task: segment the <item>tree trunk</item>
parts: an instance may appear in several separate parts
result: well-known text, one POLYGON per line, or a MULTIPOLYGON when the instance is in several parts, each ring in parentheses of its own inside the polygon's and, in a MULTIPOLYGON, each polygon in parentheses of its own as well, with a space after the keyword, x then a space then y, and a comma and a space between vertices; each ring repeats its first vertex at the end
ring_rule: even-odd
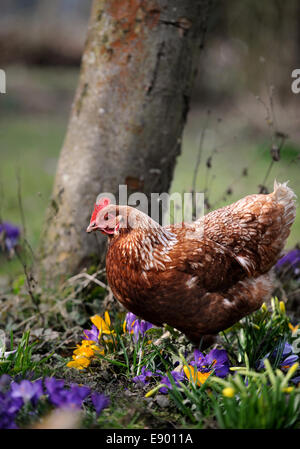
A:
POLYGON ((129 193, 140 190, 148 195, 152 192, 168 192, 176 159, 180 152, 182 132, 187 115, 190 95, 206 24, 207 0, 94 0, 82 62, 79 83, 72 107, 69 125, 58 165, 53 194, 47 213, 40 251, 42 270, 48 280, 72 274, 93 260, 93 256, 106 253, 101 236, 89 235, 85 232, 97 195, 102 192, 111 192, 117 196, 119 184, 127 184, 129 193))

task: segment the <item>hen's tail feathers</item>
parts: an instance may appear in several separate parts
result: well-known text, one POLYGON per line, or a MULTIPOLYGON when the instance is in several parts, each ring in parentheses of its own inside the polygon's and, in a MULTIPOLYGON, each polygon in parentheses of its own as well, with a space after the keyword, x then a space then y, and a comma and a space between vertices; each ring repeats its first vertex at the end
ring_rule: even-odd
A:
POLYGON ((270 248, 271 262, 274 256, 273 264, 277 261, 281 254, 283 250, 288 237, 289 236, 291 227, 295 219, 296 215, 296 204, 295 200, 296 196, 294 192, 287 186, 287 182, 281 184, 274 181, 274 191, 271 195, 277 204, 281 206, 281 211, 282 223, 279 234, 274 232, 274 238, 270 248))
POLYGON ((296 204, 295 200, 296 196, 292 189, 287 186, 288 181, 284 183, 280 184, 275 179, 274 184, 274 190, 273 195, 275 200, 280 204, 284 206, 284 214, 285 224, 288 229, 294 221, 296 216, 296 204))

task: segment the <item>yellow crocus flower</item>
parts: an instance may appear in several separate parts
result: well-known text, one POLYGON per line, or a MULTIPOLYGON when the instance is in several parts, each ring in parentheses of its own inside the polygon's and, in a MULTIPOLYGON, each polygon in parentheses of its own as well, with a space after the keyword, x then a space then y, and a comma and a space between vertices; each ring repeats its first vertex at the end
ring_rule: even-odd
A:
POLYGON ((283 314, 286 313, 285 304, 283 301, 280 301, 279 304, 279 308, 282 314, 283 312, 283 314))
POLYGON ((286 393, 291 393, 294 389, 294 387, 292 386, 288 387, 286 387, 281 390, 286 393))
POLYGON ((67 366, 73 368, 81 370, 89 366, 90 362, 90 359, 86 357, 73 355, 73 360, 67 363, 67 366))
POLYGON ((94 350, 89 346, 83 346, 77 345, 77 349, 75 350, 74 351, 74 355, 77 356, 83 356, 88 358, 93 356, 94 354, 94 350))
POLYGON ((196 371, 193 366, 189 365, 190 366, 184 366, 183 369, 185 374, 189 380, 194 382, 195 384, 199 386, 203 385, 209 376, 210 376, 211 372, 203 373, 199 371, 196 371))
POLYGON ((104 318, 105 322, 110 329, 111 323, 110 317, 108 311, 105 311, 104 318))
POLYGON ((95 315, 91 317, 91 320, 94 325, 99 329, 100 334, 99 335, 99 339, 101 335, 102 334, 112 334, 115 332, 114 331, 110 329, 111 323, 109 315, 107 311, 106 311, 104 315, 104 319, 98 315, 95 315))
POLYGON ((295 326, 293 326, 289 321, 288 325, 293 334, 298 330, 299 326, 299 324, 295 326))
POLYGON ((261 308, 263 312, 267 312, 268 310, 266 303, 264 302, 261 307, 261 308))
POLYGON ((234 397, 235 393, 235 392, 234 388, 230 387, 225 387, 222 391, 223 396, 230 398, 234 397))

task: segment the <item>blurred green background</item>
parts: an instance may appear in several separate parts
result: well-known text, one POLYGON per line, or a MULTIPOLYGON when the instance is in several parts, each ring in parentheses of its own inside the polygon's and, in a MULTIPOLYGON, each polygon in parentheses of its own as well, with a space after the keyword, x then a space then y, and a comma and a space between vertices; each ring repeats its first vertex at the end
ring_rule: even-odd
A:
MULTIPOLYGON (((284 2, 277 0, 260 1, 256 0, 228 0, 212 2, 205 45, 201 55, 189 115, 182 142, 182 153, 178 160, 171 189, 172 192, 191 191, 197 157, 200 161, 196 187, 198 191, 205 191, 207 204, 212 209, 234 201, 248 194, 257 193, 261 184, 271 191, 275 177, 279 181, 288 181, 299 197, 300 191, 299 169, 300 133, 300 96, 291 92, 291 72, 300 66, 300 2, 295 0, 284 2), (281 138, 278 132, 287 136, 281 149, 279 162, 272 162, 271 146, 280 146, 281 138)), ((17 180, 19 175, 26 223, 27 237, 33 249, 37 248, 45 212, 51 193, 58 158, 66 130, 71 105, 78 78, 80 62, 88 21, 91 1, 63 0, 48 2, 44 0, 2 0, 0 24, 0 68, 6 71, 8 93, 0 95, 0 219, 21 225, 17 180)), ((1 276, 12 276, 21 268, 17 260, 8 261, 2 257, 0 271, 1 276)), ((299 242, 300 220, 299 213, 288 242, 290 247, 299 242)))

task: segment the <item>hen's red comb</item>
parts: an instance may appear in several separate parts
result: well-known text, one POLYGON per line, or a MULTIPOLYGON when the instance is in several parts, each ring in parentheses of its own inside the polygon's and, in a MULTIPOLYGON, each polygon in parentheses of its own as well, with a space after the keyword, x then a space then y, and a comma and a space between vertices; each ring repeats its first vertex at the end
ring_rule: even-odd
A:
POLYGON ((101 199, 98 204, 96 203, 95 202, 94 209, 94 210, 92 214, 90 222, 95 221, 99 211, 105 207, 110 204, 110 199, 108 198, 101 198, 101 199))

